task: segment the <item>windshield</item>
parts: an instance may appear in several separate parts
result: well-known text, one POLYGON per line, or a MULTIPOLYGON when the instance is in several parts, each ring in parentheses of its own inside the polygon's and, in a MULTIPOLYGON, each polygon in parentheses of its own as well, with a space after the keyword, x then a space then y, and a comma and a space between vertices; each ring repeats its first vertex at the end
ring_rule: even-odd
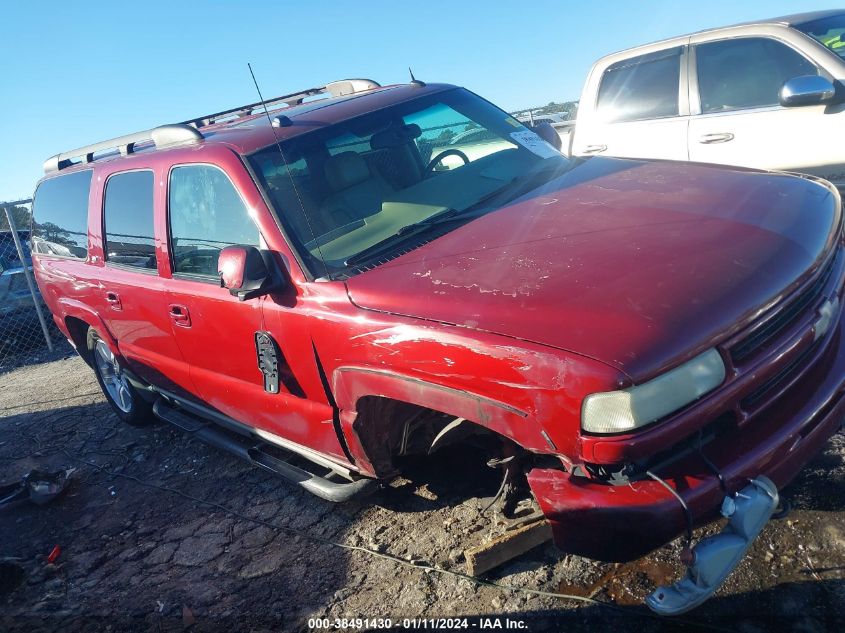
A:
POLYGON ((843 40, 843 34, 845 34, 845 14, 838 15, 802 24, 795 25, 795 28, 810 36, 838 55, 841 58, 845 59, 845 40, 843 40))
POLYGON ((422 232, 442 233, 506 202, 509 192, 521 193, 519 184, 547 168, 564 169, 569 162, 550 145, 505 112, 467 91, 454 89, 383 109, 298 137, 283 144, 284 160, 275 145, 259 150, 249 160, 288 234, 311 270, 323 272, 323 261, 330 276, 350 270, 369 258, 397 252, 409 238, 422 232), (434 222, 434 215, 450 221, 434 222))

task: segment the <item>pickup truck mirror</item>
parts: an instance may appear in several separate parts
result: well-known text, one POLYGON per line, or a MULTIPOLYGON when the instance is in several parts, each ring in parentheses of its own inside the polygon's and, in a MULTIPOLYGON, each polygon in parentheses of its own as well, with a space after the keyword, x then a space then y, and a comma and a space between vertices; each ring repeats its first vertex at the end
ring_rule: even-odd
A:
POLYGON ((836 94, 836 87, 827 79, 817 75, 806 75, 792 78, 784 83, 779 94, 780 104, 785 107, 795 107, 828 103, 832 102, 836 94))
POLYGON ((533 131, 544 140, 553 146, 556 150, 560 151, 562 147, 562 142, 560 137, 554 127, 547 122, 542 122, 530 127, 533 131))
POLYGON ((232 295, 237 297, 242 301, 267 294, 272 291, 281 289, 284 285, 281 273, 276 270, 276 266, 269 252, 260 250, 253 246, 235 245, 223 248, 220 252, 218 258, 218 271, 221 287, 227 288, 232 295))

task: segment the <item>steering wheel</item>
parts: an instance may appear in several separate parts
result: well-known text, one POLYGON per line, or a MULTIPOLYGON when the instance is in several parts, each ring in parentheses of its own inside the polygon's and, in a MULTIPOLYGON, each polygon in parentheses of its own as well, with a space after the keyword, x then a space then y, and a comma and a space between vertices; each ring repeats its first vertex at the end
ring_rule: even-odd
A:
POLYGON ((198 249, 177 254, 175 258, 177 265, 178 272, 197 274, 212 274, 216 275, 217 271, 208 270, 214 267, 219 251, 212 249, 198 249))
POLYGON ((467 164, 471 161, 465 153, 457 149, 448 149, 439 153, 429 162, 424 171, 424 177, 428 177, 434 170, 435 166, 445 158, 452 155, 457 156, 463 160, 465 166, 467 164))

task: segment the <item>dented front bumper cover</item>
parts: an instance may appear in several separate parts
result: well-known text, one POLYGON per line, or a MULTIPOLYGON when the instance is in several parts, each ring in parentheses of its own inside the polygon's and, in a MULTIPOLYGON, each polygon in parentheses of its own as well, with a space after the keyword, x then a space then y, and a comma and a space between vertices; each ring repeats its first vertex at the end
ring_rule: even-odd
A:
MULTIPOLYGON (((828 347, 810 376, 762 416, 742 427, 714 438, 706 447, 707 462, 696 451, 667 466, 659 474, 685 502, 696 526, 716 518, 726 495, 738 492, 759 476, 768 477, 779 489, 787 484, 841 427, 845 414, 845 319, 843 315, 828 347), (722 480, 712 471, 715 464, 722 480)), ((686 530, 688 523, 686 512, 676 497, 659 482, 643 478, 623 485, 614 485, 554 468, 534 468, 527 476, 530 487, 542 510, 551 524, 556 545, 564 551, 606 561, 619 562, 635 559, 670 541, 686 530)))

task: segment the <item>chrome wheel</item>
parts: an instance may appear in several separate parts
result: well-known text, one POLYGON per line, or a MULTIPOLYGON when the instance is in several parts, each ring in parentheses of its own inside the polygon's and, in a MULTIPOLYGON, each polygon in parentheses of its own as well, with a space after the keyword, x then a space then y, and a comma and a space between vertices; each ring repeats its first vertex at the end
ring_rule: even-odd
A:
POLYGON ((95 358, 97 369, 108 395, 116 407, 125 413, 131 413, 134 402, 132 389, 114 354, 102 340, 97 340, 95 347, 95 358))

